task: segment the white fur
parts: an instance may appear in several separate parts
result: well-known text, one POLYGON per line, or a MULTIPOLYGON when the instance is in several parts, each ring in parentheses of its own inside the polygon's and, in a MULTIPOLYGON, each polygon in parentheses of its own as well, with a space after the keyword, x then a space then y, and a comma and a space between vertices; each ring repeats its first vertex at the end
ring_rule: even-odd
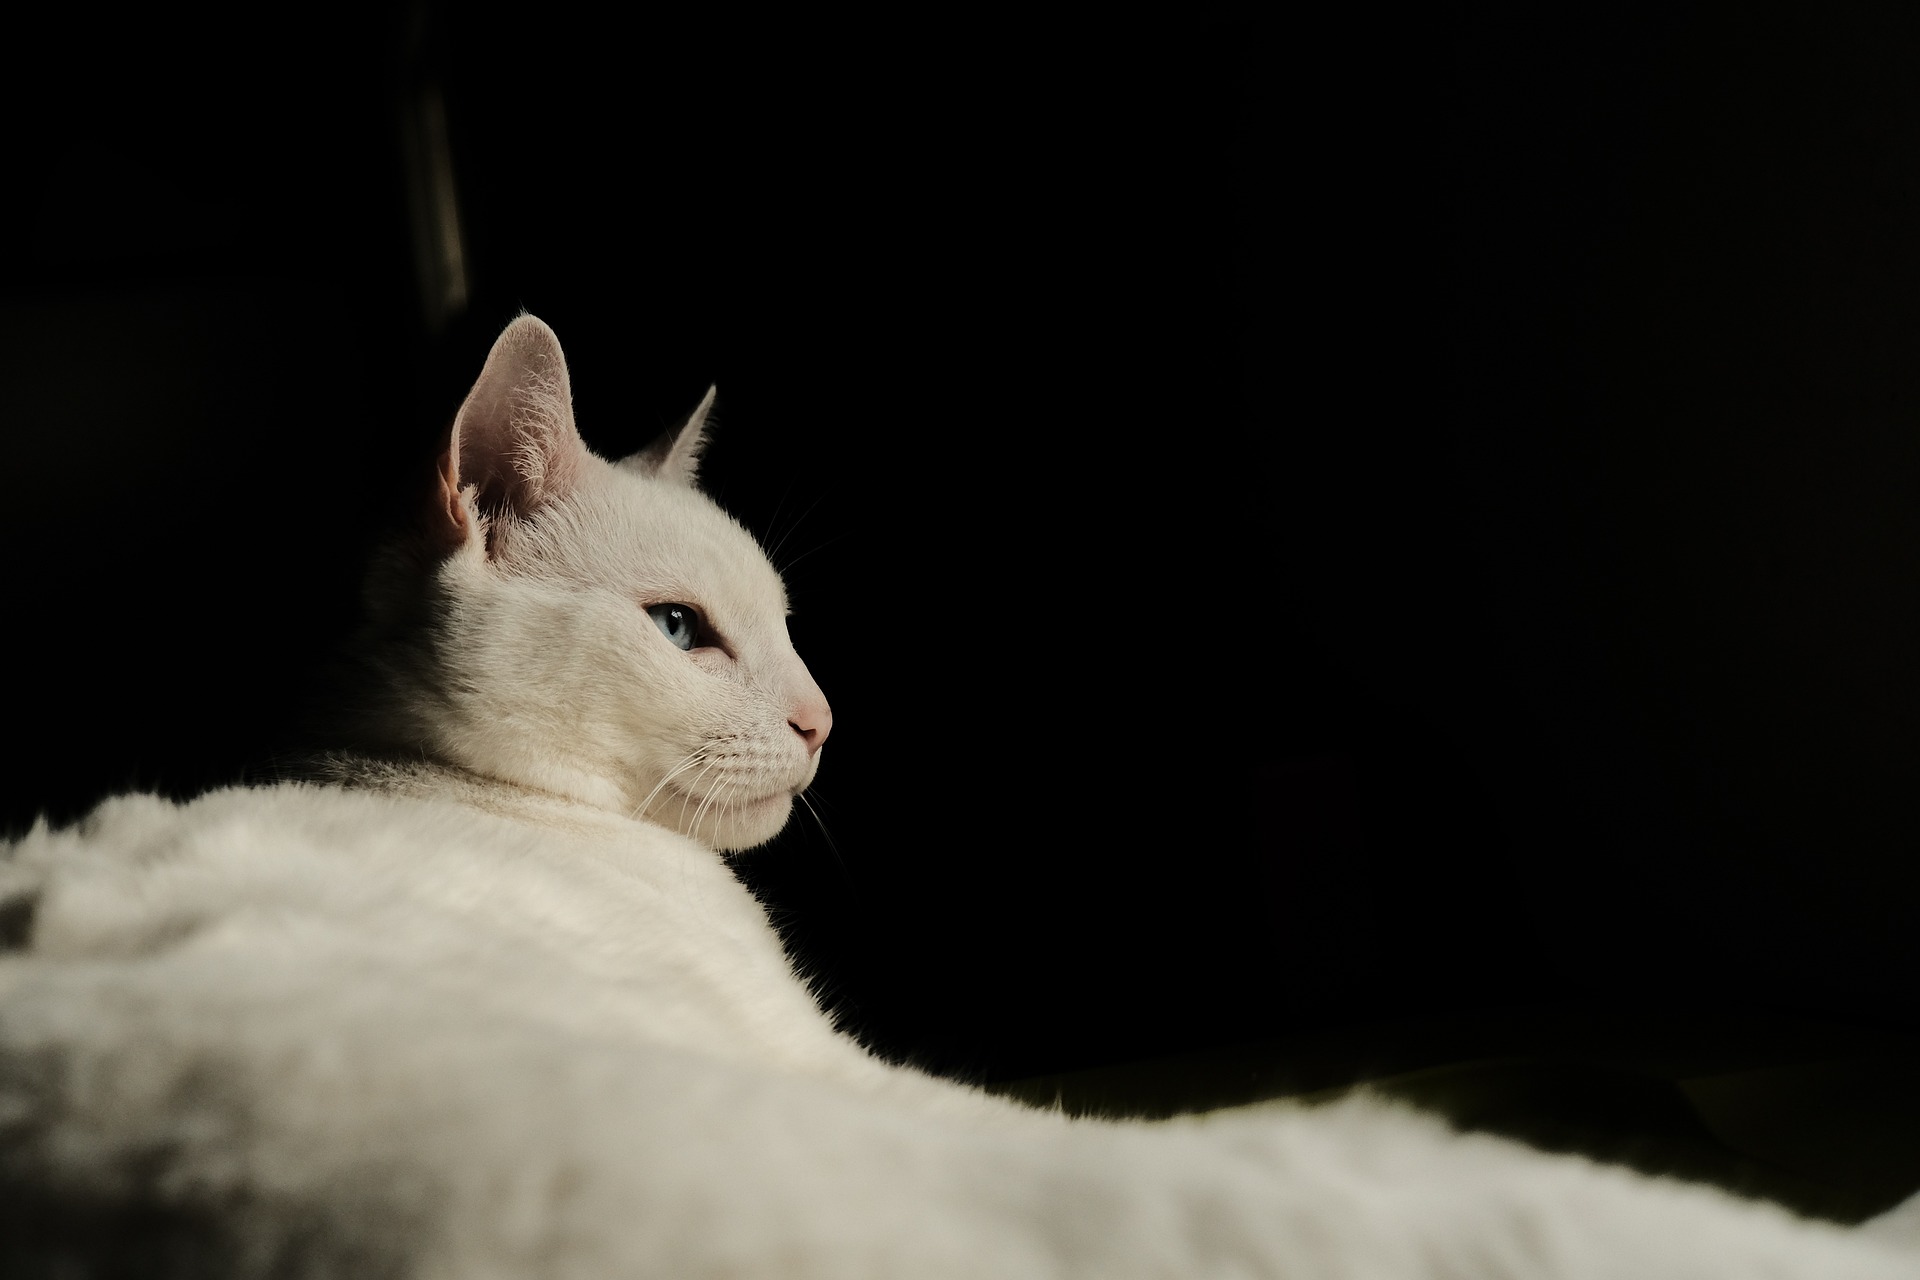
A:
MULTIPOLYGON (((176 1215, 214 1273, 436 1277, 1445 1277, 1529 1280, 1751 1276, 1870 1280, 1920 1277, 1911 1209, 1860 1233, 1794 1219, 1781 1210, 1471 1135, 1380 1101, 1253 1108, 1152 1125, 1065 1120, 878 1062, 832 1030, 797 979, 762 911, 711 850, 769 837, 817 766, 826 705, 786 640, 780 583, 746 534, 690 487, 700 422, 668 446, 619 469, 559 441, 499 433, 525 496, 486 506, 501 478, 468 475, 457 434, 427 546, 397 553, 375 595, 368 664, 384 707, 360 727, 387 755, 338 765, 347 784, 223 790, 181 807, 143 796, 112 800, 72 830, 37 829, 0 860, 0 901, 35 902, 29 945, 0 960, 0 1178, 42 1200, 176 1215), (676 650, 643 612, 661 600, 697 603, 728 641, 725 653, 676 650), (677 795, 659 785, 680 762, 705 750, 706 778, 677 795), (407 583, 432 605, 408 612, 407 583)), ((508 347, 552 388, 558 348, 521 320, 508 347)), ((485 379, 468 406, 517 402, 485 379)), ((562 437, 573 429, 550 393, 541 416, 562 437)))

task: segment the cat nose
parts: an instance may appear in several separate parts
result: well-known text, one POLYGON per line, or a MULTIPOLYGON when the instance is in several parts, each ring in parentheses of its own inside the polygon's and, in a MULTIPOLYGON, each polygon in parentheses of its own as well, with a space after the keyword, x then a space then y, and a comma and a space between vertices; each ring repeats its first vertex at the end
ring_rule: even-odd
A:
POLYGON ((827 739, 831 729, 832 715, 829 706, 823 701, 805 704, 791 710, 789 722, 790 726, 802 739, 810 755, 817 752, 827 739))

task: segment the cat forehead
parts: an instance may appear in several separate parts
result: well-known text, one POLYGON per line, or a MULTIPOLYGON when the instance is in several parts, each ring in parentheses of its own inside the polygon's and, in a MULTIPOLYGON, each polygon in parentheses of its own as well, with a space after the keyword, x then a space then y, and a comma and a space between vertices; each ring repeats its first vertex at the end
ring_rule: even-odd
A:
POLYGON ((555 527, 543 560, 559 555, 604 585, 629 588, 651 596, 674 595, 737 614, 784 616, 788 604, 784 584, 751 534, 707 496, 686 485, 656 479, 607 465, 575 493, 569 526, 577 522, 587 527, 564 530, 555 527))

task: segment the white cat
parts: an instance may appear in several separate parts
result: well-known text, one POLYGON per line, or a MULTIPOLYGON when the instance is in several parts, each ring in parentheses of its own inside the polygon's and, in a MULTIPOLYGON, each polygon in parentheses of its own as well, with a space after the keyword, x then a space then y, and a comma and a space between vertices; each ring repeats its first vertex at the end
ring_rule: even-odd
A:
POLYGON ((831 712, 787 639, 782 585, 751 538, 693 487, 706 405, 669 441, 616 465, 588 454, 573 427, 567 369, 550 329, 526 316, 507 327, 458 416, 419 527, 377 566, 363 653, 370 696, 330 782, 220 791, 181 807, 138 795, 109 802, 71 830, 35 829, 0 865, 0 1161, 0 1271, 50 1276, 553 1277, 1578 1277, 1920 1277, 1914 1207, 1853 1232, 1705 1190, 1469 1135, 1384 1102, 1258 1107, 1156 1124, 1073 1121, 878 1062, 832 1029, 792 970, 762 911, 715 854, 770 839, 818 767, 831 712))

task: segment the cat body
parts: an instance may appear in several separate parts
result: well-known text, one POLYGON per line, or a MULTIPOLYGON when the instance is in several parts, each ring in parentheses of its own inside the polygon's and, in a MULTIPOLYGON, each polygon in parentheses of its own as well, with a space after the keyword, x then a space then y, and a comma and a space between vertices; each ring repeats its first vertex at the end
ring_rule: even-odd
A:
POLYGON ((706 406, 666 442, 618 465, 591 456, 573 428, 566 368, 550 330, 525 316, 504 333, 455 423, 418 528, 395 545, 372 576, 360 702, 320 780, 215 792, 184 805, 123 796, 68 830, 35 829, 0 860, 0 919, 16 944, 0 962, 0 1259, 24 1275, 606 1277, 1624 1277, 1763 1276, 1880 1279, 1920 1276, 1914 1210, 1862 1231, 1799 1220, 1776 1208, 1472 1135, 1380 1100, 1255 1107, 1150 1124, 1065 1119, 878 1061, 832 1028, 797 977, 763 911, 716 854, 770 839, 819 767, 832 712, 786 638, 782 585, 750 538, 693 486, 706 406))

